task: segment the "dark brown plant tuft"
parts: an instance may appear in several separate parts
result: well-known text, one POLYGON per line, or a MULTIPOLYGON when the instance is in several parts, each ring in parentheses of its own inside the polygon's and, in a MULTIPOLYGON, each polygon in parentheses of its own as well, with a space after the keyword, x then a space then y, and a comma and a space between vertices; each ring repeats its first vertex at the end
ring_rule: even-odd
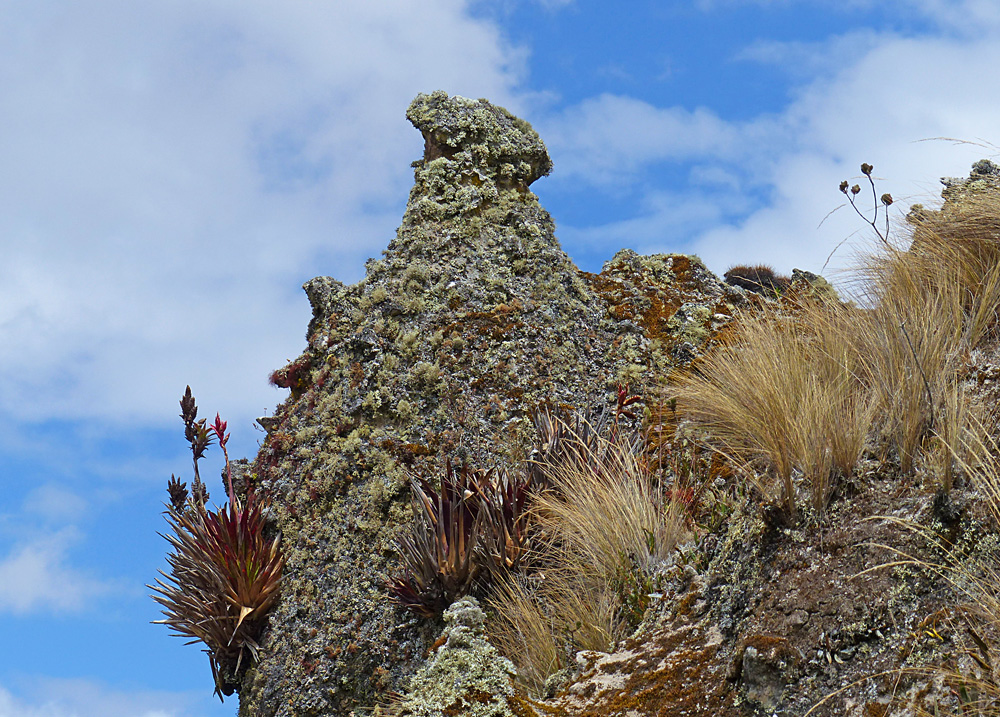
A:
POLYGON ((641 437, 637 434, 628 439, 621 428, 622 419, 636 420, 638 415, 628 407, 643 400, 640 396, 631 394, 628 384, 618 384, 616 394, 616 405, 613 413, 607 409, 589 410, 584 413, 573 411, 566 413, 559 412, 548 406, 542 406, 532 411, 531 416, 538 436, 538 440, 528 459, 528 471, 533 488, 540 490, 554 488, 556 484, 552 479, 552 475, 571 466, 591 464, 601 465, 606 462, 611 445, 621 441, 632 452, 640 451, 641 437))
POLYGON ((172 474, 168 484, 168 493, 170 501, 170 505, 177 511, 183 511, 188 498, 188 492, 185 484, 178 479, 172 474))
POLYGON ((607 410, 589 411, 585 414, 573 412, 566 417, 547 405, 533 410, 531 415, 538 437, 537 442, 528 459, 528 471, 533 485, 540 490, 553 488, 552 472, 570 464, 584 460, 586 456, 595 456, 599 449, 601 435, 610 430, 607 410))
MULTIPOLYGON (((411 532, 397 541, 403 564, 403 571, 386 582, 393 601, 424 617, 436 617, 455 599, 508 574, 526 569, 535 557, 532 507, 538 492, 555 489, 554 472, 586 464, 592 465, 599 474, 612 467, 604 464, 611 456, 609 446, 619 439, 619 426, 623 419, 635 420, 638 416, 629 408, 643 399, 630 393, 628 385, 618 385, 613 422, 607 410, 584 416, 574 412, 564 419, 547 406, 532 412, 540 440, 524 471, 515 476, 502 469, 472 470, 466 464, 456 473, 449 459, 438 491, 424 478, 411 476, 411 494, 414 516, 411 532)), ((639 443, 624 441, 613 445, 637 453, 639 443)))
POLYGON ((791 283, 790 278, 776 274, 772 268, 766 265, 736 265, 727 270, 724 275, 725 282, 734 286, 738 286, 746 290, 769 295, 780 294, 787 290, 791 283))
POLYGON ((168 486, 171 502, 165 514, 174 534, 165 536, 174 551, 167 557, 171 573, 161 573, 166 582, 157 579, 153 597, 164 609, 165 619, 154 622, 169 625, 177 636, 192 638, 187 645, 199 641, 206 645, 218 697, 232 694, 251 658, 256 661, 260 647, 258 642, 265 614, 278 596, 284 562, 280 549, 280 536, 266 537, 265 502, 248 493, 244 504, 233 492, 227 444, 226 423, 217 416, 211 428, 196 419, 197 410, 189 386, 181 403, 186 432, 194 458, 195 474, 190 497, 181 481, 172 476, 168 486), (225 454, 229 499, 228 504, 215 511, 204 508, 207 494, 198 476, 197 463, 212 440, 208 431, 213 432, 225 454))
POLYGON ((531 478, 527 471, 514 476, 503 470, 492 470, 480 475, 479 482, 483 504, 483 534, 480 541, 481 548, 486 558, 486 566, 491 574, 520 571, 530 559, 532 552, 530 510, 533 487, 531 478))

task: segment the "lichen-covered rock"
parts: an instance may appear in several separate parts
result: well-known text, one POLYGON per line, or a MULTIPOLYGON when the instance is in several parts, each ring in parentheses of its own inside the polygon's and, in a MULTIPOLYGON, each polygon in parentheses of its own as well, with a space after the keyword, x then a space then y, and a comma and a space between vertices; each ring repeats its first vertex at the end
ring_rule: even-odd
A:
POLYGON ((987 159, 982 159, 972 165, 969 176, 961 178, 949 177, 940 178, 943 186, 942 196, 946 203, 955 201, 972 196, 984 191, 995 191, 1000 190, 1000 166, 987 159))
POLYGON ((616 384, 630 382, 632 393, 651 395, 662 375, 678 362, 678 346, 688 352, 733 315, 732 301, 741 301, 694 258, 677 255, 646 257, 623 251, 598 276, 579 271, 556 241, 553 222, 528 186, 552 168, 543 143, 527 123, 486 102, 438 93, 417 96, 406 115, 425 137, 425 155, 414 164, 414 184, 399 231, 380 259, 369 260, 365 278, 351 287, 321 276, 305 285, 313 310, 304 354, 275 374, 293 393, 263 424, 268 434, 249 473, 272 498, 286 553, 285 584, 263 639, 262 659, 241 685, 241 716, 342 714, 372 706, 403 687, 418 668, 440 625, 416 619, 390 602, 383 583, 398 569, 396 540, 411 520, 407 471, 440 472, 447 458, 485 468, 497 463, 517 466, 529 452, 534 435, 529 412, 541 404, 583 409, 613 405, 616 384), (683 321, 673 315, 684 305, 683 321))
POLYGON ((744 687, 744 694, 749 701, 768 711, 773 711, 779 704, 786 686, 795 670, 804 659, 802 655, 796 648, 792 647, 786 638, 763 635, 754 635, 749 639, 743 649, 740 678, 744 687))
POLYGON ((805 270, 793 269, 791 288, 803 295, 825 301, 840 302, 840 297, 835 288, 822 276, 805 270))
POLYGON ((514 694, 513 682, 514 668, 511 662, 500 655, 486 639, 484 629, 485 617, 475 598, 466 597, 457 601, 444 612, 445 629, 436 643, 440 643, 434 654, 412 679, 408 693, 396 703, 391 711, 394 717, 438 717, 445 714, 457 717, 516 717, 508 701, 514 694))
MULTIPOLYGON (((719 282, 696 257, 619 252, 598 274, 581 273, 559 247, 552 221, 528 186, 552 169, 545 147, 529 125, 490 103, 437 93, 417 97, 407 115, 425 138, 424 158, 414 163, 415 181, 400 229, 381 259, 369 261, 365 278, 351 287, 322 276, 304 286, 313 309, 305 353, 276 374, 293 393, 264 424, 268 435, 254 463, 240 473, 240 484, 255 484, 271 497, 287 559, 282 593, 262 640, 261 662, 247 672, 240 689, 242 717, 367 714, 404 692, 393 708, 407 715, 708 715, 803 714, 822 701, 814 715, 881 716, 901 693, 925 708, 930 688, 914 674, 893 673, 898 667, 934 665, 948 646, 933 639, 946 593, 933 574, 911 567, 869 571, 896 554, 925 555, 926 541, 879 516, 927 521, 937 505, 925 487, 871 466, 852 478, 820 524, 785 525, 772 519, 748 496, 688 552, 688 564, 670 575, 637 632, 611 653, 581 653, 579 669, 554 681, 544 703, 521 698, 511 688, 512 667, 482 637, 482 613, 472 598, 459 600, 445 614, 444 640, 434 644, 441 622, 417 620, 390 603, 383 582, 397 569, 395 541, 411 520, 406 472, 440 470, 446 457, 484 467, 524 460, 534 436, 528 413, 541 403, 580 409, 610 405, 616 383, 657 401, 655 390, 670 372, 687 368, 720 338, 740 307, 781 309, 779 300, 752 295, 719 282)), ((837 298, 823 278, 796 271, 792 289, 837 298)), ((1000 170, 981 162, 963 187, 974 194, 992 185, 1000 170)), ((976 535, 980 525, 956 513, 948 536, 976 535)), ((946 207, 966 198, 955 182, 946 189, 946 207)))

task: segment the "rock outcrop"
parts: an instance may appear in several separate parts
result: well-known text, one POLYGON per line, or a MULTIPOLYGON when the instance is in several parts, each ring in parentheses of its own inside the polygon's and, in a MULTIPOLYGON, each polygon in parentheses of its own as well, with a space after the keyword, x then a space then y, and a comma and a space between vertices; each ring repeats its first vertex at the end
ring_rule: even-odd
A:
POLYGON ((641 257, 630 251, 619 252, 599 276, 580 271, 559 247, 552 220, 528 187, 552 168, 543 142, 527 123, 488 103, 437 93, 417 96, 406 115, 425 138, 425 157, 414 163, 415 181, 398 235, 359 283, 348 287, 330 278, 316 278, 304 286, 314 309, 305 353, 275 375, 292 395, 264 424, 268 435, 249 473, 272 497, 287 557, 281 601, 271 614, 261 662, 246 674, 241 690, 241 716, 342 714, 383 701, 389 692, 402 691, 419 666, 440 625, 417 622, 389 600, 383 582, 397 569, 395 539, 411 520, 407 471, 440 471, 447 458, 485 468, 498 463, 518 466, 530 449, 533 431, 529 411, 542 404, 585 410, 612 405, 617 384, 630 382, 633 392, 651 395, 671 367, 691 359, 717 328, 729 320, 744 294, 721 283, 697 258, 680 255, 641 257))
MULTIPOLYGON (((511 664, 497 654, 483 633, 483 614, 473 598, 456 601, 440 621, 421 621, 390 601, 384 583, 397 569, 396 539, 411 521, 408 473, 441 471, 446 458, 484 468, 522 463, 535 439, 529 412, 540 404, 582 410, 613 406, 614 389, 625 382, 654 409, 669 372, 686 368, 718 340, 740 307, 766 307, 781 301, 723 284, 695 256, 618 253, 598 275, 580 271, 559 247, 552 220, 529 187, 553 168, 543 143, 529 125, 490 103, 437 93, 417 96, 406 114, 426 141, 402 224, 381 259, 368 261, 365 279, 350 287, 323 276, 304 285, 313 308, 305 353, 274 375, 292 394, 263 424, 268 436, 246 475, 271 497, 287 560, 281 599, 270 615, 259 663, 246 672, 240 689, 241 717, 369 714, 727 716, 802 714, 876 716, 888 715, 890 701, 909 694, 915 704, 943 688, 898 667, 930 665, 947 650, 946 607, 955 601, 933 572, 910 567, 865 572, 901 552, 932 557, 926 540, 890 521, 866 520, 885 515, 914 520, 959 543, 980 530, 979 517, 966 510, 968 485, 943 502, 917 480, 901 480, 884 461, 869 460, 835 498, 824 521, 786 525, 723 474, 715 481, 734 496, 721 519, 662 568, 659 592, 639 629, 612 653, 581 652, 544 701, 514 692, 511 664)), ((836 293, 820 276, 796 271, 788 290, 837 303, 836 293)), ((994 171, 983 164, 974 189, 993 181, 994 171)))

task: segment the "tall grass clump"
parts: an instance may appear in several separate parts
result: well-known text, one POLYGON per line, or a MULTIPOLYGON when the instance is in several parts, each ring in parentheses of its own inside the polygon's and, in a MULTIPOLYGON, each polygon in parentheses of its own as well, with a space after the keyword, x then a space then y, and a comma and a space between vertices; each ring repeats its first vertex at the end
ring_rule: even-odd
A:
POLYGON ((566 444, 560 459, 540 466, 551 486, 536 497, 533 510, 540 534, 536 557, 537 571, 523 576, 511 575, 499 585, 488 601, 493 616, 490 627, 491 640, 517 665, 519 678, 527 689, 538 694, 547 676, 571 663, 575 651, 587 649, 606 651, 636 627, 651 599, 656 568, 670 555, 685 530, 680 509, 665 499, 662 487, 632 445, 614 432, 609 439, 584 429, 584 440, 574 438, 581 422, 563 421, 561 441, 566 444))
MULTIPOLYGON (((952 447, 956 446, 964 414, 957 384, 968 355, 986 339, 995 337, 1000 299, 1000 193, 983 192, 934 213, 919 212, 913 219, 912 242, 907 251, 889 249, 869 255, 860 268, 856 285, 860 298, 875 308, 865 314, 859 338, 876 398, 881 434, 898 452, 902 471, 909 471, 926 437, 934 432, 952 447)), ((944 488, 950 488, 951 473, 949 468, 944 488)))
MULTIPOLYGON (((939 488, 949 491, 955 474, 953 456, 963 444, 962 435, 968 430, 969 400, 961 384, 971 353, 986 340, 996 340, 1000 299, 1000 192, 985 191, 950 202, 939 212, 918 211, 910 215, 910 248, 896 248, 874 221, 870 221, 880 240, 878 248, 862 261, 850 285, 860 306, 793 297, 774 306, 740 313, 732 338, 676 382, 678 408, 705 431, 708 443, 727 454, 765 494, 795 515, 797 485, 807 492, 813 509, 821 514, 839 477, 850 475, 866 449, 897 457, 901 473, 912 472, 917 458, 937 452, 939 488)), ((883 194, 882 203, 887 209, 892 198, 883 194)), ((856 184, 848 198, 856 197, 860 190, 856 184)), ((861 167, 870 180, 871 165, 861 167)))
POLYGON ((851 474, 859 460, 871 420, 873 404, 863 380, 863 366, 855 345, 855 309, 824 302, 804 304, 797 313, 745 313, 738 317, 739 327, 733 338, 677 384, 679 410, 707 430, 711 441, 738 464, 765 494, 784 506, 789 514, 796 514, 795 475, 800 473, 809 489, 812 505, 821 512, 839 476, 851 474))

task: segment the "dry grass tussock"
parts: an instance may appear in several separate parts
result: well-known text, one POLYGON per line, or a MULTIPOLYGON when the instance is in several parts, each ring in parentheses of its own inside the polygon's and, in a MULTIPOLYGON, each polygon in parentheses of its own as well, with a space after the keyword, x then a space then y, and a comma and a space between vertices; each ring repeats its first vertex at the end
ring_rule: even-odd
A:
POLYGON ((497 588, 488 603, 493 616, 490 625, 491 640, 517 665, 519 681, 532 693, 539 694, 548 675, 570 664, 576 651, 586 649, 607 651, 635 627, 650 600, 656 567, 672 552, 685 530, 680 508, 664 501, 661 486, 632 448, 621 441, 599 438, 586 446, 578 443, 571 459, 550 465, 548 473, 554 486, 537 497, 534 509, 542 539, 537 556, 541 569, 528 576, 512 577, 497 588))
MULTIPOLYGON (((869 367, 870 382, 877 399, 880 434, 897 450, 903 472, 910 470, 926 436, 934 432, 953 448, 960 446, 959 435, 965 429, 959 378, 971 351, 995 335, 1000 294, 1000 194, 984 192, 940 213, 923 215, 914 225, 910 250, 873 253, 859 270, 859 294, 873 307, 858 338, 869 367)), ((949 469, 943 487, 950 488, 951 473, 949 469)))
POLYGON ((804 305, 797 315, 745 314, 739 318, 740 330, 728 344, 706 359, 697 372, 682 378, 677 387, 680 411, 706 429, 714 445, 732 458, 766 495, 781 503, 793 515, 796 509, 794 477, 799 473, 811 490, 812 502, 817 509, 825 505, 837 474, 850 474, 860 457, 874 410, 872 398, 864 388, 864 367, 855 345, 857 310, 819 302, 804 305))
POLYGON ((996 334, 1000 291, 1000 193, 986 192, 938 212, 923 214, 912 226, 912 245, 906 252, 885 244, 863 262, 852 285, 864 309, 821 301, 786 302, 777 313, 740 315, 734 339, 705 359, 697 371, 677 381, 678 407, 707 433, 709 444, 730 456, 767 495, 795 514, 797 489, 807 492, 813 509, 821 514, 839 477, 851 474, 866 447, 898 459, 902 473, 910 472, 919 456, 931 455, 942 489, 949 490, 969 426, 969 402, 960 382, 971 351, 996 334))

